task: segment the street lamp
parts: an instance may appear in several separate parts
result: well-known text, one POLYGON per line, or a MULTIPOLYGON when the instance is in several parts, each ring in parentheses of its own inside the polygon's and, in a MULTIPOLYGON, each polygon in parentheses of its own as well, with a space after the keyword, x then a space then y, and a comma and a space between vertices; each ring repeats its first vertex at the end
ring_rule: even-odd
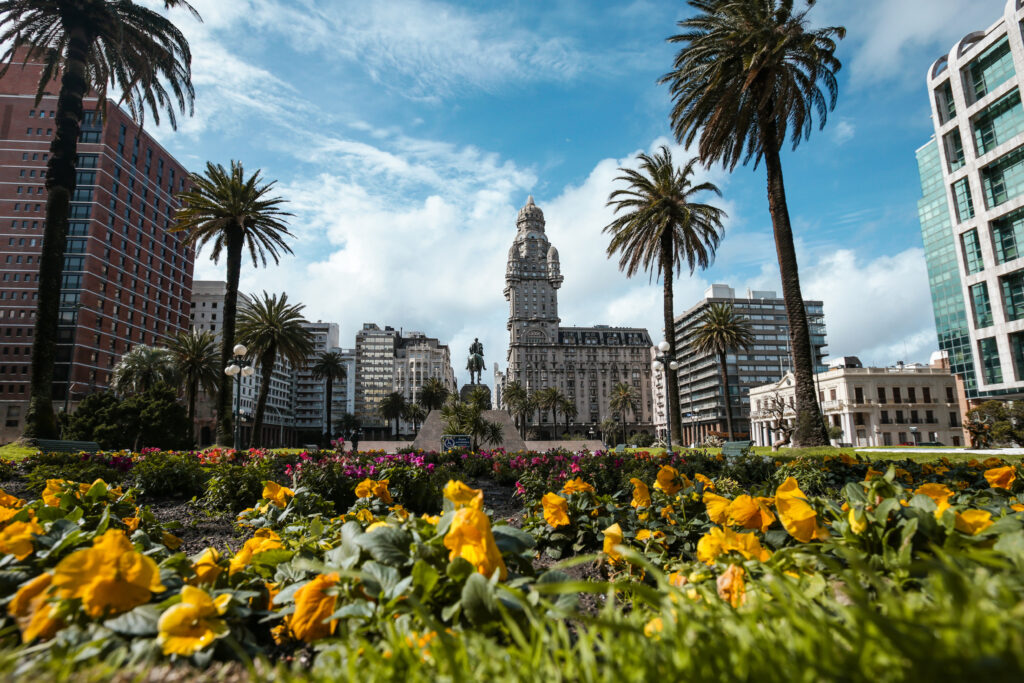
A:
POLYGON ((251 377, 254 373, 252 362, 244 359, 248 349, 242 344, 236 344, 233 349, 234 360, 224 369, 225 374, 235 379, 234 433, 234 450, 240 450, 241 381, 242 377, 251 377))
MULTIPOLYGON (((657 352, 652 364, 655 371, 663 371, 666 367, 673 372, 677 371, 679 367, 679 363, 669 354, 671 347, 670 342, 663 340, 656 346, 657 352)), ((668 451, 672 452, 671 432, 672 422, 672 413, 669 388, 668 386, 669 380, 668 373, 665 373, 665 400, 667 428, 666 442, 668 451)))

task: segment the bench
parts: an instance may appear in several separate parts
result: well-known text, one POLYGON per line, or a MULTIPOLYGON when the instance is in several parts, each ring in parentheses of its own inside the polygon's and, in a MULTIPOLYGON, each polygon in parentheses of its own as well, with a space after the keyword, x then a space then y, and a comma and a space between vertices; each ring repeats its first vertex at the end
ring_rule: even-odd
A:
POLYGON ((615 447, 615 448, 613 452, 616 454, 624 454, 625 452, 625 448, 626 448, 625 444, 620 444, 615 447))
POLYGON ((726 457, 734 458, 746 455, 752 447, 753 442, 748 440, 749 441, 734 441, 724 443, 722 447, 722 454, 726 457))
POLYGON ((94 453, 101 450, 98 443, 89 441, 78 441, 35 439, 31 443, 42 452, 47 453, 74 453, 83 452, 94 453))

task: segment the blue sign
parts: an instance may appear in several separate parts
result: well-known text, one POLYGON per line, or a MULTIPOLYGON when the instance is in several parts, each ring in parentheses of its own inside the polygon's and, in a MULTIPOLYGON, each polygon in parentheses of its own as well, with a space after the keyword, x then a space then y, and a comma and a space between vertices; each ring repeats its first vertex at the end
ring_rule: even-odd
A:
POLYGON ((441 450, 443 452, 459 448, 463 448, 470 449, 472 446, 472 438, 468 435, 442 435, 441 440, 441 450))

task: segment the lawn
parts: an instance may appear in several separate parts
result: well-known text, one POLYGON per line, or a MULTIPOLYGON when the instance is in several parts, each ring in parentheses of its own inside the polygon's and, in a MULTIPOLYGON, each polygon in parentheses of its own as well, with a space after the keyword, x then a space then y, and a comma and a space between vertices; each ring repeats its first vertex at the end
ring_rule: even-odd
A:
POLYGON ((23 446, 12 443, 5 446, 0 446, 0 459, 12 461, 18 461, 36 453, 37 449, 30 447, 23 446))
MULTIPOLYGON (((851 448, 824 447, 806 448, 785 448, 773 452, 770 447, 754 447, 751 452, 756 455, 770 456, 783 461, 803 457, 820 457, 835 456, 845 453, 872 460, 910 460, 916 462, 932 462, 946 457, 953 462, 968 462, 975 459, 984 460, 988 455, 981 453, 973 453, 953 448, 903 447, 897 452, 881 452, 851 448)), ((1008 454, 992 450, 992 455, 1013 462, 1024 460, 1024 454, 1008 454)), ((655 455, 665 454, 665 448, 649 448, 625 449, 629 453, 646 451, 655 455)), ((721 448, 700 449, 715 455, 721 453, 721 448)), ((685 452, 677 448, 675 452, 685 452)))

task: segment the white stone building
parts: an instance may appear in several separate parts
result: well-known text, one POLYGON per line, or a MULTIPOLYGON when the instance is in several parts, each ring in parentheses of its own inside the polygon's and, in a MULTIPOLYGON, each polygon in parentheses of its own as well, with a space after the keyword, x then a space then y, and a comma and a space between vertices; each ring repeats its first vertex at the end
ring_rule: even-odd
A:
MULTIPOLYGON (((832 362, 830 369, 815 376, 820 404, 828 425, 841 428, 843 434, 833 442, 860 447, 893 446, 903 444, 941 444, 949 446, 965 446, 962 423, 963 410, 961 393, 942 353, 937 352, 930 366, 913 364, 878 368, 863 368, 855 357, 840 358, 832 362)), ((750 389, 751 413, 751 438, 757 446, 769 446, 781 437, 775 429, 781 419, 791 425, 794 418, 795 383, 792 373, 787 373, 780 381, 750 389)))

